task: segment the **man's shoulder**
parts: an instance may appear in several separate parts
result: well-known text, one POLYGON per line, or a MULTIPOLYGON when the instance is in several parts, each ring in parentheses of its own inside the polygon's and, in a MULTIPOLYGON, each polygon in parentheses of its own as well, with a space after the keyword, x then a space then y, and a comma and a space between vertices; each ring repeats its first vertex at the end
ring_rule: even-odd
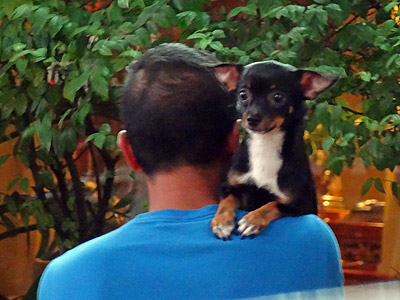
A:
MULTIPOLYGON (((52 260, 46 268, 41 278, 38 293, 39 299, 67 299, 69 295, 73 295, 73 293, 92 293, 96 290, 95 285, 102 282, 103 273, 98 270, 104 270, 105 265, 113 253, 122 247, 121 242, 123 239, 124 231, 123 227, 119 229, 88 241, 68 251, 59 257, 52 260)), ((89 300, 92 295, 87 295, 89 300)))
MULTIPOLYGON (((329 242, 336 242, 336 239, 332 231, 328 225, 316 215, 310 214, 297 217, 289 217, 281 218, 277 219, 270 224, 265 230, 265 234, 261 234, 261 236, 270 237, 288 237, 298 239, 312 239, 316 240, 323 239, 329 242)), ((246 212, 238 211, 239 218, 246 214, 246 212)))

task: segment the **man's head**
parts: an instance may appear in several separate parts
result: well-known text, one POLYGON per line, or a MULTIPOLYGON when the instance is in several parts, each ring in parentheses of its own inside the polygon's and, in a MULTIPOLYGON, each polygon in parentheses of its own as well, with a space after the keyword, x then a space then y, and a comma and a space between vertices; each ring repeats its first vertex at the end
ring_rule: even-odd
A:
POLYGON ((166 172, 178 167, 187 165, 191 166, 206 167, 214 162, 223 154, 226 149, 227 138, 232 130, 236 117, 233 99, 217 79, 210 68, 219 62, 210 55, 198 52, 181 44, 164 44, 146 52, 139 60, 130 66, 129 74, 122 91, 121 106, 121 117, 127 131, 127 137, 137 161, 145 173, 150 176, 160 172, 166 172))

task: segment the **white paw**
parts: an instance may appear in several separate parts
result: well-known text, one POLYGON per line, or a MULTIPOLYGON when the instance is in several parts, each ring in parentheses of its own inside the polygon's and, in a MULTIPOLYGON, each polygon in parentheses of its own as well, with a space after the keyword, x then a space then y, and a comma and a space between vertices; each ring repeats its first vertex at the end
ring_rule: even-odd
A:
POLYGON ((255 226, 255 225, 248 222, 245 215, 238 223, 239 227, 238 226, 238 231, 243 237, 248 236, 256 235, 260 233, 260 228, 255 226))
POLYGON ((234 228, 235 227, 234 224, 230 225, 225 224, 223 225, 217 225, 212 227, 212 230, 215 235, 220 239, 229 239, 234 228))

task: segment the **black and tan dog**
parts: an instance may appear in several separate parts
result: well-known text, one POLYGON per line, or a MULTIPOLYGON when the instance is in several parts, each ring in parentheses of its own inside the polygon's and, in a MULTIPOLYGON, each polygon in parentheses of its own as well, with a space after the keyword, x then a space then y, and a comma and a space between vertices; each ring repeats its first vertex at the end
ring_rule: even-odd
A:
POLYGON ((234 160, 228 175, 227 185, 223 189, 223 199, 220 203, 218 210, 210 225, 216 236, 222 239, 228 239, 235 227, 235 208, 251 211, 238 222, 238 232, 243 236, 251 236, 259 234, 272 221, 282 216, 298 216, 308 214, 317 214, 317 204, 315 190, 303 139, 304 131, 303 121, 306 111, 305 100, 314 98, 321 92, 328 88, 336 81, 336 77, 326 77, 316 72, 304 70, 299 70, 290 65, 282 64, 275 61, 267 61, 250 64, 244 67, 238 66, 227 66, 217 69, 217 77, 226 82, 231 86, 235 86, 228 80, 236 75, 239 79, 236 86, 237 106, 242 116, 242 125, 246 131, 246 135, 234 160))

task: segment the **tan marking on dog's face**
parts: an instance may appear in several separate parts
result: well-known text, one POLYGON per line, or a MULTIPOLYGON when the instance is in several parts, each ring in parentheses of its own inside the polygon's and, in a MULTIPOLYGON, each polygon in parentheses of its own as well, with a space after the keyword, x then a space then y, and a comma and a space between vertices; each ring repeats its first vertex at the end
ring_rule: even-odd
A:
POLYGON ((294 109, 293 105, 292 107, 291 105, 289 108, 289 114, 293 113, 294 109))
POLYGON ((242 125, 243 127, 252 131, 264 133, 269 132, 278 132, 280 129, 285 120, 284 118, 279 116, 275 117, 272 121, 269 119, 263 118, 259 124, 255 127, 250 127, 247 122, 248 114, 245 112, 242 116, 242 125))
POLYGON ((276 88, 276 85, 274 84, 270 86, 271 91, 272 90, 276 88))

